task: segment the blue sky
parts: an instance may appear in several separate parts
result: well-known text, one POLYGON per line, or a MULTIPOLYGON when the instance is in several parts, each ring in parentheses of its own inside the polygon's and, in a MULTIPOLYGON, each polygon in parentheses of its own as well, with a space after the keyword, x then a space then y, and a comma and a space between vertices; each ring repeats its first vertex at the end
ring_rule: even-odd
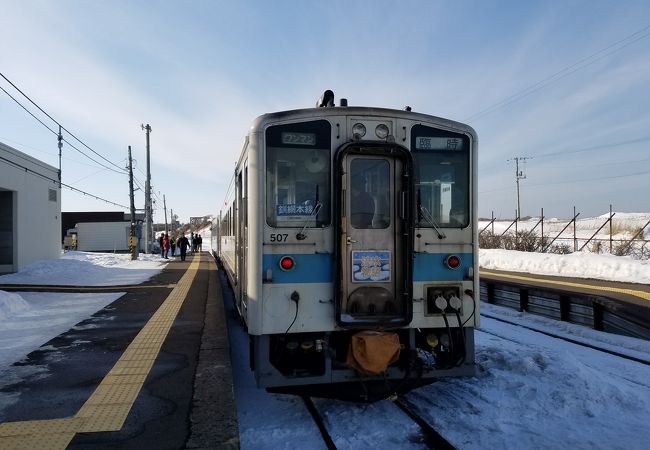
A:
MULTIPOLYGON (((479 208, 481 216, 514 217, 516 204, 514 156, 529 157, 524 167, 527 179, 521 181, 521 215, 539 215, 542 207, 547 217, 572 217, 574 205, 583 216, 607 213, 610 203, 617 212, 649 211, 650 164, 650 1, 248 1, 27 1, 2 3, 1 72, 51 115, 94 150, 119 165, 124 165, 129 144, 137 161, 136 176, 145 183, 145 136, 139 125, 151 124, 152 183, 159 196, 155 220, 162 221, 162 197, 181 219, 218 212, 249 126, 256 116, 270 111, 311 107, 326 88, 352 104, 400 109, 408 104, 416 111, 469 123, 479 134, 479 208)), ((0 91, 0 141, 57 167, 56 137, 0 91)), ((128 181, 125 176, 103 169, 64 143, 63 182, 123 205, 128 205, 128 181)), ((116 210, 113 206, 64 189, 63 210, 116 210)), ((143 206, 143 194, 137 191, 136 208, 143 206)), ((16 94, 3 78, 0 86, 16 94)))

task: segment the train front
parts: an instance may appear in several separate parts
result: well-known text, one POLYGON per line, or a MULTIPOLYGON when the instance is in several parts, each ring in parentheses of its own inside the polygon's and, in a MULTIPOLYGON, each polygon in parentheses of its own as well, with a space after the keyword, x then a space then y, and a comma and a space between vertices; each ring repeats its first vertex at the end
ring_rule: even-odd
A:
POLYGON ((476 214, 476 136, 471 128, 451 121, 406 111, 352 107, 328 107, 267 115, 258 120, 256 133, 252 133, 259 171, 256 206, 261 247, 252 251, 261 260, 258 285, 247 304, 247 322, 252 339, 251 360, 259 386, 268 387, 378 381, 388 386, 412 386, 438 377, 474 374, 474 327, 478 325, 478 284, 476 214))

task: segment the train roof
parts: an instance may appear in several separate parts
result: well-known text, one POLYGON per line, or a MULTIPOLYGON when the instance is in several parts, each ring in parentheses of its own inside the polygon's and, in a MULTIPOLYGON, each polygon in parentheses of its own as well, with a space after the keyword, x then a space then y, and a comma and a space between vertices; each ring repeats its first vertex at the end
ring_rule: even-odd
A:
POLYGON ((427 122, 433 122, 445 128, 456 131, 470 134, 476 139, 477 135, 474 129, 470 126, 466 124, 448 119, 422 113, 410 111, 376 107, 348 106, 331 106, 329 107, 320 107, 290 110, 263 114, 257 117, 251 125, 251 129, 257 129, 269 123, 287 121, 299 118, 318 118, 330 116, 339 116, 343 115, 350 116, 358 115, 384 117, 393 117, 408 120, 427 122))

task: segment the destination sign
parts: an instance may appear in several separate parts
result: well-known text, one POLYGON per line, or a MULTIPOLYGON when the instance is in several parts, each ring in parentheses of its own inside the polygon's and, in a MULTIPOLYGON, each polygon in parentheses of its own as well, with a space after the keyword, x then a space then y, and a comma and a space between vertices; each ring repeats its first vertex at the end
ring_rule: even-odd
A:
POLYGON ((308 133, 286 132, 281 132, 281 140, 283 144, 300 145, 312 146, 316 145, 316 133, 308 133))
POLYGON ((417 136, 415 144, 417 150, 465 150, 464 145, 464 140, 460 138, 450 137, 435 137, 417 136))

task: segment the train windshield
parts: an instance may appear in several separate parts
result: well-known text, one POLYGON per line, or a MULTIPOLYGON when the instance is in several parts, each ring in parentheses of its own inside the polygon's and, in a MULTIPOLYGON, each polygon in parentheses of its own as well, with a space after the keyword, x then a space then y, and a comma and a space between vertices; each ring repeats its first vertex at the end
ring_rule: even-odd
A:
POLYGON ((279 228, 294 227, 323 227, 329 225, 331 221, 330 213, 331 209, 330 189, 331 169, 331 126, 328 121, 319 120, 269 127, 266 132, 266 217, 268 225, 279 228))
POLYGON ((468 136, 421 125, 415 125, 412 129, 411 148, 415 163, 416 222, 419 227, 463 228, 469 225, 470 217, 469 211, 470 171, 470 144, 468 136))

